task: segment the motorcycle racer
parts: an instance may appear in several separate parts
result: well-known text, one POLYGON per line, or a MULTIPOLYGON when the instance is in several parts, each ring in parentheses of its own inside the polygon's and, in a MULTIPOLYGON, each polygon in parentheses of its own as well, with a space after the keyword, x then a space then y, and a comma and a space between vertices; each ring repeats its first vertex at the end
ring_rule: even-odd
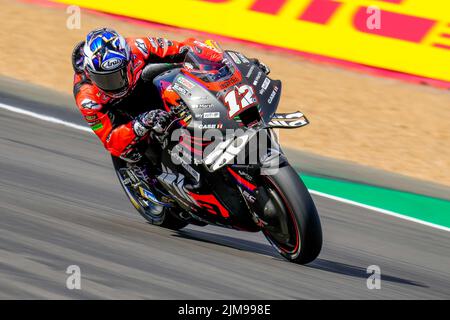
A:
MULTIPOLYGON (((72 64, 75 71, 73 93, 79 110, 96 135, 100 138, 104 146, 112 155, 125 160, 138 178, 148 182, 147 165, 143 156, 145 144, 139 142, 148 141, 150 135, 162 133, 170 120, 161 98, 172 107, 179 103, 180 97, 170 86, 161 88, 162 92, 158 92, 156 87, 145 84, 141 78, 141 74, 146 66, 153 63, 182 63, 186 54, 190 49, 203 58, 207 60, 220 62, 223 58, 221 50, 192 38, 179 42, 162 38, 148 37, 133 37, 125 38, 113 29, 107 28, 99 28, 88 33, 85 40, 76 45, 72 54, 72 64)), ((267 75, 270 71, 269 67, 253 58, 267 75)))
MULTIPOLYGON (((182 42, 173 41, 162 38, 147 37, 133 38, 125 38, 111 28, 99 28, 88 33, 86 40, 79 43, 75 48, 72 55, 72 62, 75 73, 73 91, 77 106, 85 119, 110 153, 134 165, 134 169, 140 178, 147 179, 144 168, 138 164, 142 157, 142 152, 139 148, 139 142, 147 139, 150 132, 161 133, 169 122, 168 113, 163 109, 159 93, 143 84, 140 76, 145 66, 151 63, 171 63, 182 62, 186 53, 190 50, 194 50, 208 59, 220 61, 223 57, 220 52, 192 38, 182 42)), ((170 88, 165 88, 163 95, 172 96, 173 105, 177 102, 176 93, 170 88)))
POLYGON ((275 113, 280 102, 282 81, 263 76, 270 71, 265 65, 236 51, 223 51, 211 40, 204 43, 191 39, 180 42, 150 37, 124 38, 112 29, 102 28, 90 32, 84 41, 76 46, 72 55, 74 78, 74 96, 80 112, 108 151, 113 155, 112 162, 118 179, 132 205, 151 224, 176 231, 190 224, 200 226, 213 225, 252 232, 262 231, 264 235, 283 257, 295 263, 305 264, 315 259, 322 248, 322 234, 320 220, 311 195, 295 169, 289 163, 271 129, 277 127, 294 128, 308 123, 301 112, 282 114, 275 113), (217 128, 229 139, 224 143, 214 138, 188 137, 197 127, 202 134, 211 128, 217 128), (255 154, 257 162, 234 164, 235 159, 252 159, 255 154), (244 130, 245 136, 229 137, 230 130, 244 130), (264 143, 249 144, 259 138, 260 133, 269 139, 264 143), (220 142, 213 146, 212 154, 204 151, 213 142, 220 142), (205 157, 202 162, 191 156, 195 153, 205 157), (290 119, 295 116, 296 120, 282 125, 283 119, 290 119), (177 128, 187 129, 182 134, 177 128), (277 125, 274 119, 281 119, 277 125), (274 169, 267 175, 267 169, 274 169))

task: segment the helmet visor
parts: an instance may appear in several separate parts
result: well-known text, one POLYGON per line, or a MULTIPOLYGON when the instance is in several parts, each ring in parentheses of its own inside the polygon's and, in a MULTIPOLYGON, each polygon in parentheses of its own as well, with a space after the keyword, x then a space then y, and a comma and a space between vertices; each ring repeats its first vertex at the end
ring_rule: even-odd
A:
POLYGON ((105 73, 98 73, 90 71, 89 74, 91 79, 100 89, 104 91, 113 93, 118 92, 125 90, 128 86, 128 82, 127 67, 125 66, 120 69, 113 72, 105 73))

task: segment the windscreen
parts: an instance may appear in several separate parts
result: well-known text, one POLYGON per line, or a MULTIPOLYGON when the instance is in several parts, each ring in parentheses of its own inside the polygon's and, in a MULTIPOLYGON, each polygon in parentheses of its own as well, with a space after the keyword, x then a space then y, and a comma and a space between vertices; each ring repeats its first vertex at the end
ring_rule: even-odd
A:
POLYGON ((196 77, 205 82, 215 82, 227 80, 229 78, 233 75, 235 70, 233 65, 225 57, 221 62, 211 61, 200 57, 192 52, 189 52, 186 56, 184 62, 184 67, 188 72, 192 74, 196 77))

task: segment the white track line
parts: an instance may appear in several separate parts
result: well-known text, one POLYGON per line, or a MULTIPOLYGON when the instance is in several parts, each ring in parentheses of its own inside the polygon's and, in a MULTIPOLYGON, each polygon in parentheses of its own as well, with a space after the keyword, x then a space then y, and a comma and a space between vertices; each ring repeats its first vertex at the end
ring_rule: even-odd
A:
MULTIPOLYGON (((309 189, 310 193, 319 196, 340 202, 359 207, 369 210, 374 211, 408 221, 416 223, 427 226, 433 228, 445 231, 450 232, 450 228, 431 223, 404 215, 400 214, 394 212, 371 206, 360 203, 343 198, 338 197, 324 193, 314 190, 309 189)), ((23 109, 0 103, 0 109, 7 110, 16 113, 24 115, 51 123, 58 124, 78 130, 92 133, 92 130, 88 127, 79 125, 72 123, 53 117, 40 114, 23 109)))
POLYGON ((414 218, 401 214, 396 213, 391 211, 368 205, 357 202, 343 198, 331 195, 314 190, 308 189, 311 192, 309 193, 333 200, 351 205, 378 212, 387 215, 391 216, 412 222, 413 222, 437 229, 445 231, 450 232, 450 228, 443 226, 435 224, 422 220, 414 218))
POLYGON ((51 123, 58 124, 75 129, 87 132, 92 132, 92 131, 89 127, 83 126, 78 125, 73 123, 67 122, 63 120, 56 118, 40 114, 23 109, 0 103, 0 109, 8 110, 9 111, 20 114, 24 115, 51 123))

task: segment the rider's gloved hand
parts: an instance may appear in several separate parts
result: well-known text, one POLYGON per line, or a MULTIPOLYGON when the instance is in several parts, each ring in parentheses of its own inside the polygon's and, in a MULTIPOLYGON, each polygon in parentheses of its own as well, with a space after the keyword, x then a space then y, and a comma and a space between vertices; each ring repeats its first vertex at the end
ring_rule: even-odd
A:
POLYGON ((157 110, 152 110, 139 115, 136 121, 139 125, 133 126, 135 127, 135 131, 138 136, 142 136, 150 130, 158 134, 163 133, 166 128, 169 124, 171 119, 169 113, 165 111, 160 109, 155 109, 157 110), (145 130, 137 130, 136 129, 140 124, 145 130))
POLYGON ((223 57, 223 53, 219 51, 214 49, 206 44, 193 38, 191 38, 184 41, 185 46, 182 47, 180 51, 191 51, 193 52, 200 57, 206 60, 217 62, 218 62, 222 61, 223 57))

